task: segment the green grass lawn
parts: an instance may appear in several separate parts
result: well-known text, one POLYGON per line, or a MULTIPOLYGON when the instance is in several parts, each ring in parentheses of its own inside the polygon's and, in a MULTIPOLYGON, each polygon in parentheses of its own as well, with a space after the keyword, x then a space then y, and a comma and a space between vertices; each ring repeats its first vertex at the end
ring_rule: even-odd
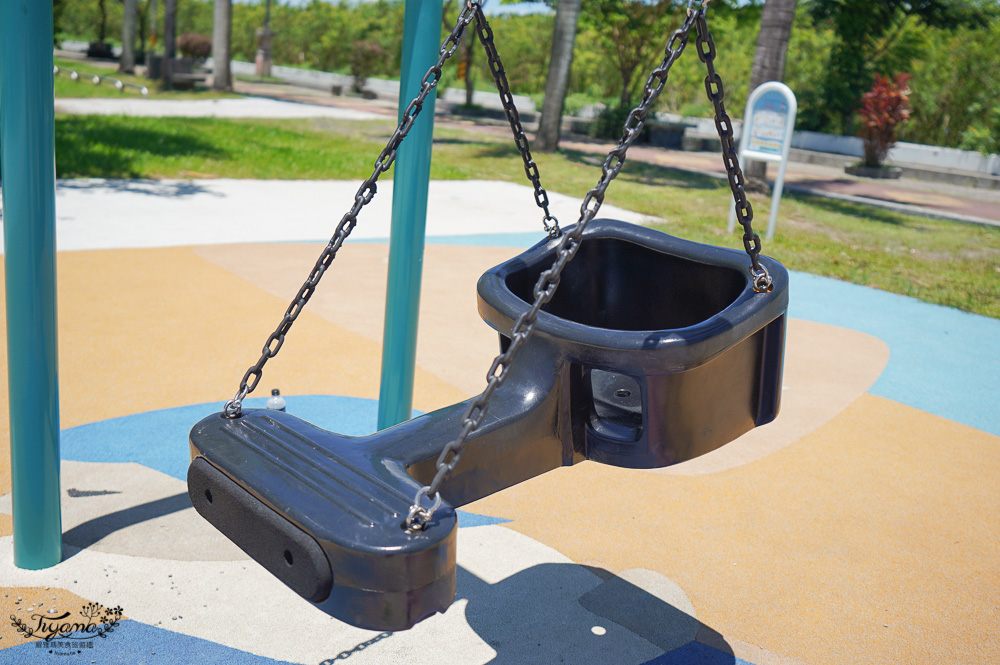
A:
POLYGON ((56 57, 53 62, 62 71, 54 77, 54 92, 56 98, 129 97, 142 98, 140 91, 133 88, 126 88, 122 91, 117 90, 111 83, 105 82, 94 84, 91 79, 95 75, 109 77, 148 88, 148 98, 169 99, 211 99, 240 96, 227 93, 220 93, 204 88, 191 91, 160 91, 158 82, 149 80, 142 76, 119 74, 116 68, 110 68, 87 62, 56 57), (72 80, 69 76, 70 71, 76 71, 79 76, 78 80, 72 80))
POLYGON ((371 123, 325 123, 321 121, 251 120, 229 120, 206 118, 165 118, 59 115, 56 119, 57 177, 163 178, 204 177, 293 179, 360 178, 370 175, 376 158, 392 130, 392 126, 373 127, 371 123))
MULTIPOLYGON (((329 120, 241 121, 211 119, 60 116, 56 119, 57 171, 59 177, 119 177, 123 178, 212 177, 311 179, 360 179, 370 175, 376 158, 395 127, 389 122, 341 122, 329 120)), ((786 193, 782 199, 781 219, 775 240, 764 244, 764 251, 791 269, 837 278, 1000 319, 1000 229, 925 219, 817 197, 786 193)), ((631 160, 608 192, 606 202, 664 219, 663 230, 693 240, 742 248, 739 234, 724 233, 730 197, 726 181, 631 160)), ((523 167, 511 140, 458 129, 437 128, 431 177, 437 179, 492 179, 525 183, 523 167)), ((556 155, 535 154, 545 188, 579 198, 599 180, 601 156, 565 150, 556 155)), ((750 197, 760 217, 758 233, 764 231, 769 199, 754 195, 750 197)), ((564 218, 563 226, 577 221, 564 218)))

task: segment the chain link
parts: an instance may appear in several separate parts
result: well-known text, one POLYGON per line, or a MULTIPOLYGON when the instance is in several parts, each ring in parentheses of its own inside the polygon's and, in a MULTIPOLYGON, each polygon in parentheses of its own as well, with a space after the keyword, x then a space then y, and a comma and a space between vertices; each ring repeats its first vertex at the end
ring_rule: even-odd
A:
POLYGON ((380 176, 391 167, 396 157, 397 149, 412 127, 423 106, 425 99, 436 87, 440 79, 443 65, 456 51, 465 28, 470 24, 479 6, 475 0, 470 0, 460 13, 456 24, 440 48, 438 61, 426 73, 422 79, 420 92, 407 106, 394 133, 376 160, 373 172, 360 186, 354 198, 354 204, 340 221, 333 236, 320 255, 308 277, 288 307, 279 325, 269 337, 257 362, 247 370, 234 397, 227 402, 223 410, 223 417, 236 418, 242 414, 242 401, 255 389, 261 378, 264 364, 278 353, 290 328, 314 292, 317 285, 346 239, 357 224, 357 218, 363 207, 371 201, 377 190, 377 182, 380 176))
POLYGON ((698 56, 706 66, 708 72, 705 81, 706 92, 715 109, 715 123, 721 141, 723 160, 734 199, 737 218, 744 229, 743 242, 744 248, 751 261, 750 271, 753 287, 756 292, 768 292, 773 288, 772 281, 766 269, 759 261, 761 245, 760 238, 752 229, 753 210, 744 188, 745 183, 733 137, 732 121, 727 113, 723 102, 724 90, 722 81, 714 67, 714 60, 716 53, 715 45, 705 20, 704 9, 695 14, 696 37, 698 56))
POLYGON ((521 124, 519 113, 514 103, 504 68, 494 42, 493 32, 483 13, 481 6, 477 4, 475 9, 476 33, 486 52, 489 67, 499 94, 505 115, 510 125, 516 146, 522 158, 526 176, 533 186, 536 204, 543 212, 543 227, 550 238, 557 238, 562 234, 557 220, 549 211, 549 200, 546 190, 541 186, 538 168, 531 155, 528 141, 521 124))

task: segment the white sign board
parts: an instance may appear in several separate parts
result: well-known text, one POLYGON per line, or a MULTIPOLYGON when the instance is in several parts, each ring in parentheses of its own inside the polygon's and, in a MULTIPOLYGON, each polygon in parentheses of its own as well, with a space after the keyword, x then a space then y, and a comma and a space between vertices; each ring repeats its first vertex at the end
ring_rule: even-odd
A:
MULTIPOLYGON (((796 98, 790 89, 781 82, 773 81, 758 86, 749 97, 745 111, 738 157, 741 169, 745 167, 746 159, 779 163, 779 171, 772 195, 772 202, 766 237, 773 238, 782 189, 797 107, 796 98)), ((727 227, 729 232, 734 231, 736 216, 734 206, 731 210, 727 227)))
POLYGON ((751 123, 752 133, 749 137, 748 150, 776 155, 781 155, 786 136, 786 130, 789 118, 789 106, 787 98, 778 90, 769 90, 758 97, 753 106, 751 123))

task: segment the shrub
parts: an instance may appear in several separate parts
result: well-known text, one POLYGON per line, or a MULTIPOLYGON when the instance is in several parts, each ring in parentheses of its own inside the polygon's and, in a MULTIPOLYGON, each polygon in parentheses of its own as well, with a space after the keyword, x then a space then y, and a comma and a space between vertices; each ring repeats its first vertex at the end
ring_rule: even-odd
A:
POLYGON ((200 59, 204 59, 211 55, 212 49, 212 38, 203 35, 192 33, 185 33, 180 35, 177 41, 177 47, 181 54, 185 56, 200 59))
POLYGON ((911 77, 907 74, 899 74, 893 79, 876 74, 872 89, 863 96, 863 105, 859 112, 862 127, 860 133, 864 143, 864 165, 870 167, 880 167, 890 149, 896 142, 898 129, 908 121, 910 115, 908 82, 911 77))
POLYGON ((111 43, 100 41, 95 41, 88 44, 87 55, 88 58, 103 59, 114 59, 111 43))
POLYGON ((388 53, 379 43, 373 40, 360 40, 355 42, 350 57, 350 73, 354 77, 353 90, 358 93, 362 91, 368 78, 380 68, 388 53))
POLYGON ((994 153, 1000 153, 1000 105, 995 106, 987 112, 983 112, 981 106, 975 104, 971 110, 978 115, 980 120, 966 129, 962 134, 959 147, 966 150, 975 150, 987 155, 994 153))
MULTIPOLYGON (((591 135, 596 138, 614 140, 619 140, 623 137, 625 123, 633 110, 633 106, 608 105, 598 116, 591 126, 591 135)), ((648 127, 644 124, 639 134, 636 138, 636 142, 643 142, 648 136, 648 127)))

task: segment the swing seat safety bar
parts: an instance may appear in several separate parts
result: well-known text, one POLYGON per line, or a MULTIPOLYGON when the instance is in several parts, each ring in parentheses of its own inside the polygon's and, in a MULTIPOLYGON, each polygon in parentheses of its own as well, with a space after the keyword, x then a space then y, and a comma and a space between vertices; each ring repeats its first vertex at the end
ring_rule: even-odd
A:
MULTIPOLYGON (((539 314, 534 334, 522 346, 505 382, 495 391, 486 420, 468 439, 460 463, 440 488, 444 501, 424 530, 407 530, 403 524, 416 492, 435 476, 437 455, 459 432, 467 402, 453 405, 365 437, 351 437, 325 431, 284 412, 246 409, 239 418, 208 416, 190 434, 192 460, 188 478, 190 496, 197 511, 275 576, 320 609, 349 624, 378 631, 400 631, 451 605, 455 594, 457 507, 561 466, 588 460, 629 468, 656 468, 683 462, 713 450, 777 416, 780 398, 788 275, 780 263, 760 257, 773 279, 771 292, 755 293, 743 253, 686 241, 653 230, 611 220, 594 220, 586 227, 578 259, 567 264, 558 292, 539 314)), ((514 320, 529 307, 536 278, 551 265, 559 240, 547 240, 487 272, 478 283, 479 313, 507 345, 514 320)))

